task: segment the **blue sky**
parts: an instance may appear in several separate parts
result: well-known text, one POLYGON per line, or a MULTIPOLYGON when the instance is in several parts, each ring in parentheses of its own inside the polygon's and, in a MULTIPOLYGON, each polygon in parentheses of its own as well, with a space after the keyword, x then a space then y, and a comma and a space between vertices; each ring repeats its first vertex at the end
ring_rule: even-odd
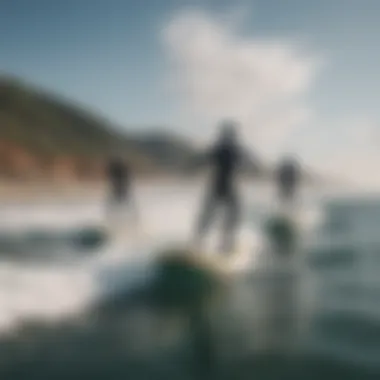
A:
POLYGON ((264 154, 275 157, 287 150, 295 150, 313 164, 318 164, 324 159, 331 163, 330 156, 335 159, 337 171, 347 162, 347 157, 358 157, 357 163, 363 160, 363 151, 376 150, 373 146, 379 118, 380 80, 380 51, 377 46, 380 33, 380 3, 376 0, 259 0, 253 1, 193 0, 0 0, 0 71, 14 74, 87 106, 107 117, 122 128, 142 128, 146 126, 167 126, 197 137, 212 134, 216 120, 225 116, 241 117, 249 143, 264 154), (233 72, 233 65, 246 71, 253 84, 260 83, 251 94, 247 89, 222 81, 233 72), (271 68, 277 73, 293 78, 298 87, 279 79, 273 84, 271 68), (225 105, 240 96, 243 102, 227 108, 229 113, 224 115, 225 105), (256 107, 262 109, 266 105, 273 115, 250 111, 256 107), (285 127, 273 117, 274 113, 289 121, 285 127), (244 96, 258 99, 250 104, 244 96), (209 51, 217 52, 212 58, 209 51), (268 69, 263 68, 267 59, 268 69), (211 74, 216 77, 208 82, 211 74), (218 73, 219 67, 226 67, 218 73))

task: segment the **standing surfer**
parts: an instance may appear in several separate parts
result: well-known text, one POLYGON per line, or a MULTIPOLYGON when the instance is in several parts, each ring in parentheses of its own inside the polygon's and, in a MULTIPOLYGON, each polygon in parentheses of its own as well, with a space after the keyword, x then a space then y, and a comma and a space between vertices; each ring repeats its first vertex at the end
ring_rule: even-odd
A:
POLYGON ((242 164, 249 163, 257 174, 258 168, 257 162, 248 159, 239 143, 235 123, 231 121, 224 121, 221 126, 221 131, 217 141, 210 151, 205 154, 203 161, 211 165, 213 170, 205 201, 196 230, 196 241, 200 242, 209 229, 218 206, 223 206, 225 213, 223 228, 222 251, 227 252, 231 252, 235 247, 235 237, 241 217, 240 212, 240 201, 238 191, 236 184, 238 171, 242 164))
POLYGON ((299 186, 300 178, 300 171, 298 163, 294 158, 290 156, 286 156, 279 164, 276 172, 276 179, 279 199, 284 205, 288 205, 292 204, 295 200, 299 186))
MULTIPOLYGON (((128 206, 130 209, 135 206, 132 204, 131 183, 131 172, 129 166, 119 157, 113 157, 108 161, 107 174, 109 186, 109 210, 112 216, 124 210, 124 206, 128 206)), ((134 217, 136 223, 137 215, 136 210, 133 208, 134 217)))

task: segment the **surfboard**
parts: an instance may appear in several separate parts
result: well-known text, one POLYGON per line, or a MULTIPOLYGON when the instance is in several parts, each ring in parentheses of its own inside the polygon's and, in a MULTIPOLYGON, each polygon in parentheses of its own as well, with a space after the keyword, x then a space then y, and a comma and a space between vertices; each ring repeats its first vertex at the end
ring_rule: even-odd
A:
POLYGON ((241 244, 242 245, 237 245, 234 249, 228 252, 221 252, 220 250, 207 248, 191 247, 190 249, 194 254, 194 255, 207 262, 211 266, 217 270, 222 272, 226 274, 232 274, 237 271, 244 269, 248 264, 250 252, 249 248, 241 244))

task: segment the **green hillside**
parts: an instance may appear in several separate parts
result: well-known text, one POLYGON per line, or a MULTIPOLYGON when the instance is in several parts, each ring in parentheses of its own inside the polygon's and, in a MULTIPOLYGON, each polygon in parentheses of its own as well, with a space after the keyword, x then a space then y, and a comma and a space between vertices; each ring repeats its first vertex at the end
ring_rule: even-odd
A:
POLYGON ((153 172, 166 171, 173 169, 173 164, 189 158, 195 151, 185 142, 168 134, 155 132, 137 136, 133 134, 128 135, 122 133, 106 120, 80 108, 66 100, 39 90, 17 79, 6 77, 0 77, 0 160, 2 164, 0 168, 0 175, 5 172, 17 171, 15 163, 20 154, 26 159, 38 162, 38 166, 48 165, 61 159, 71 160, 78 163, 89 162, 97 165, 111 154, 116 152, 123 154, 137 170, 153 172))

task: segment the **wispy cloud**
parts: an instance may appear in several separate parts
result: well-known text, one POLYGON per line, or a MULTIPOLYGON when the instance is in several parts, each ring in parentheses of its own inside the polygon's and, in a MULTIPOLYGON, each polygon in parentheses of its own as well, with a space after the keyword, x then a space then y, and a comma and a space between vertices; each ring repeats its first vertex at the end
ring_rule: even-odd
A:
POLYGON ((284 149, 291 134, 297 128, 306 124, 312 114, 312 110, 305 97, 312 86, 322 60, 311 52, 304 49, 295 42, 278 39, 264 39, 244 35, 241 28, 241 17, 236 17, 240 12, 230 13, 233 17, 229 18, 225 14, 219 17, 203 11, 194 10, 184 10, 175 14, 163 30, 163 39, 170 62, 171 78, 176 87, 178 95, 189 112, 194 114, 202 129, 198 130, 194 129, 194 134, 205 136, 212 134, 218 121, 226 117, 232 117, 240 121, 245 138, 252 143, 264 153, 275 154, 284 149))

